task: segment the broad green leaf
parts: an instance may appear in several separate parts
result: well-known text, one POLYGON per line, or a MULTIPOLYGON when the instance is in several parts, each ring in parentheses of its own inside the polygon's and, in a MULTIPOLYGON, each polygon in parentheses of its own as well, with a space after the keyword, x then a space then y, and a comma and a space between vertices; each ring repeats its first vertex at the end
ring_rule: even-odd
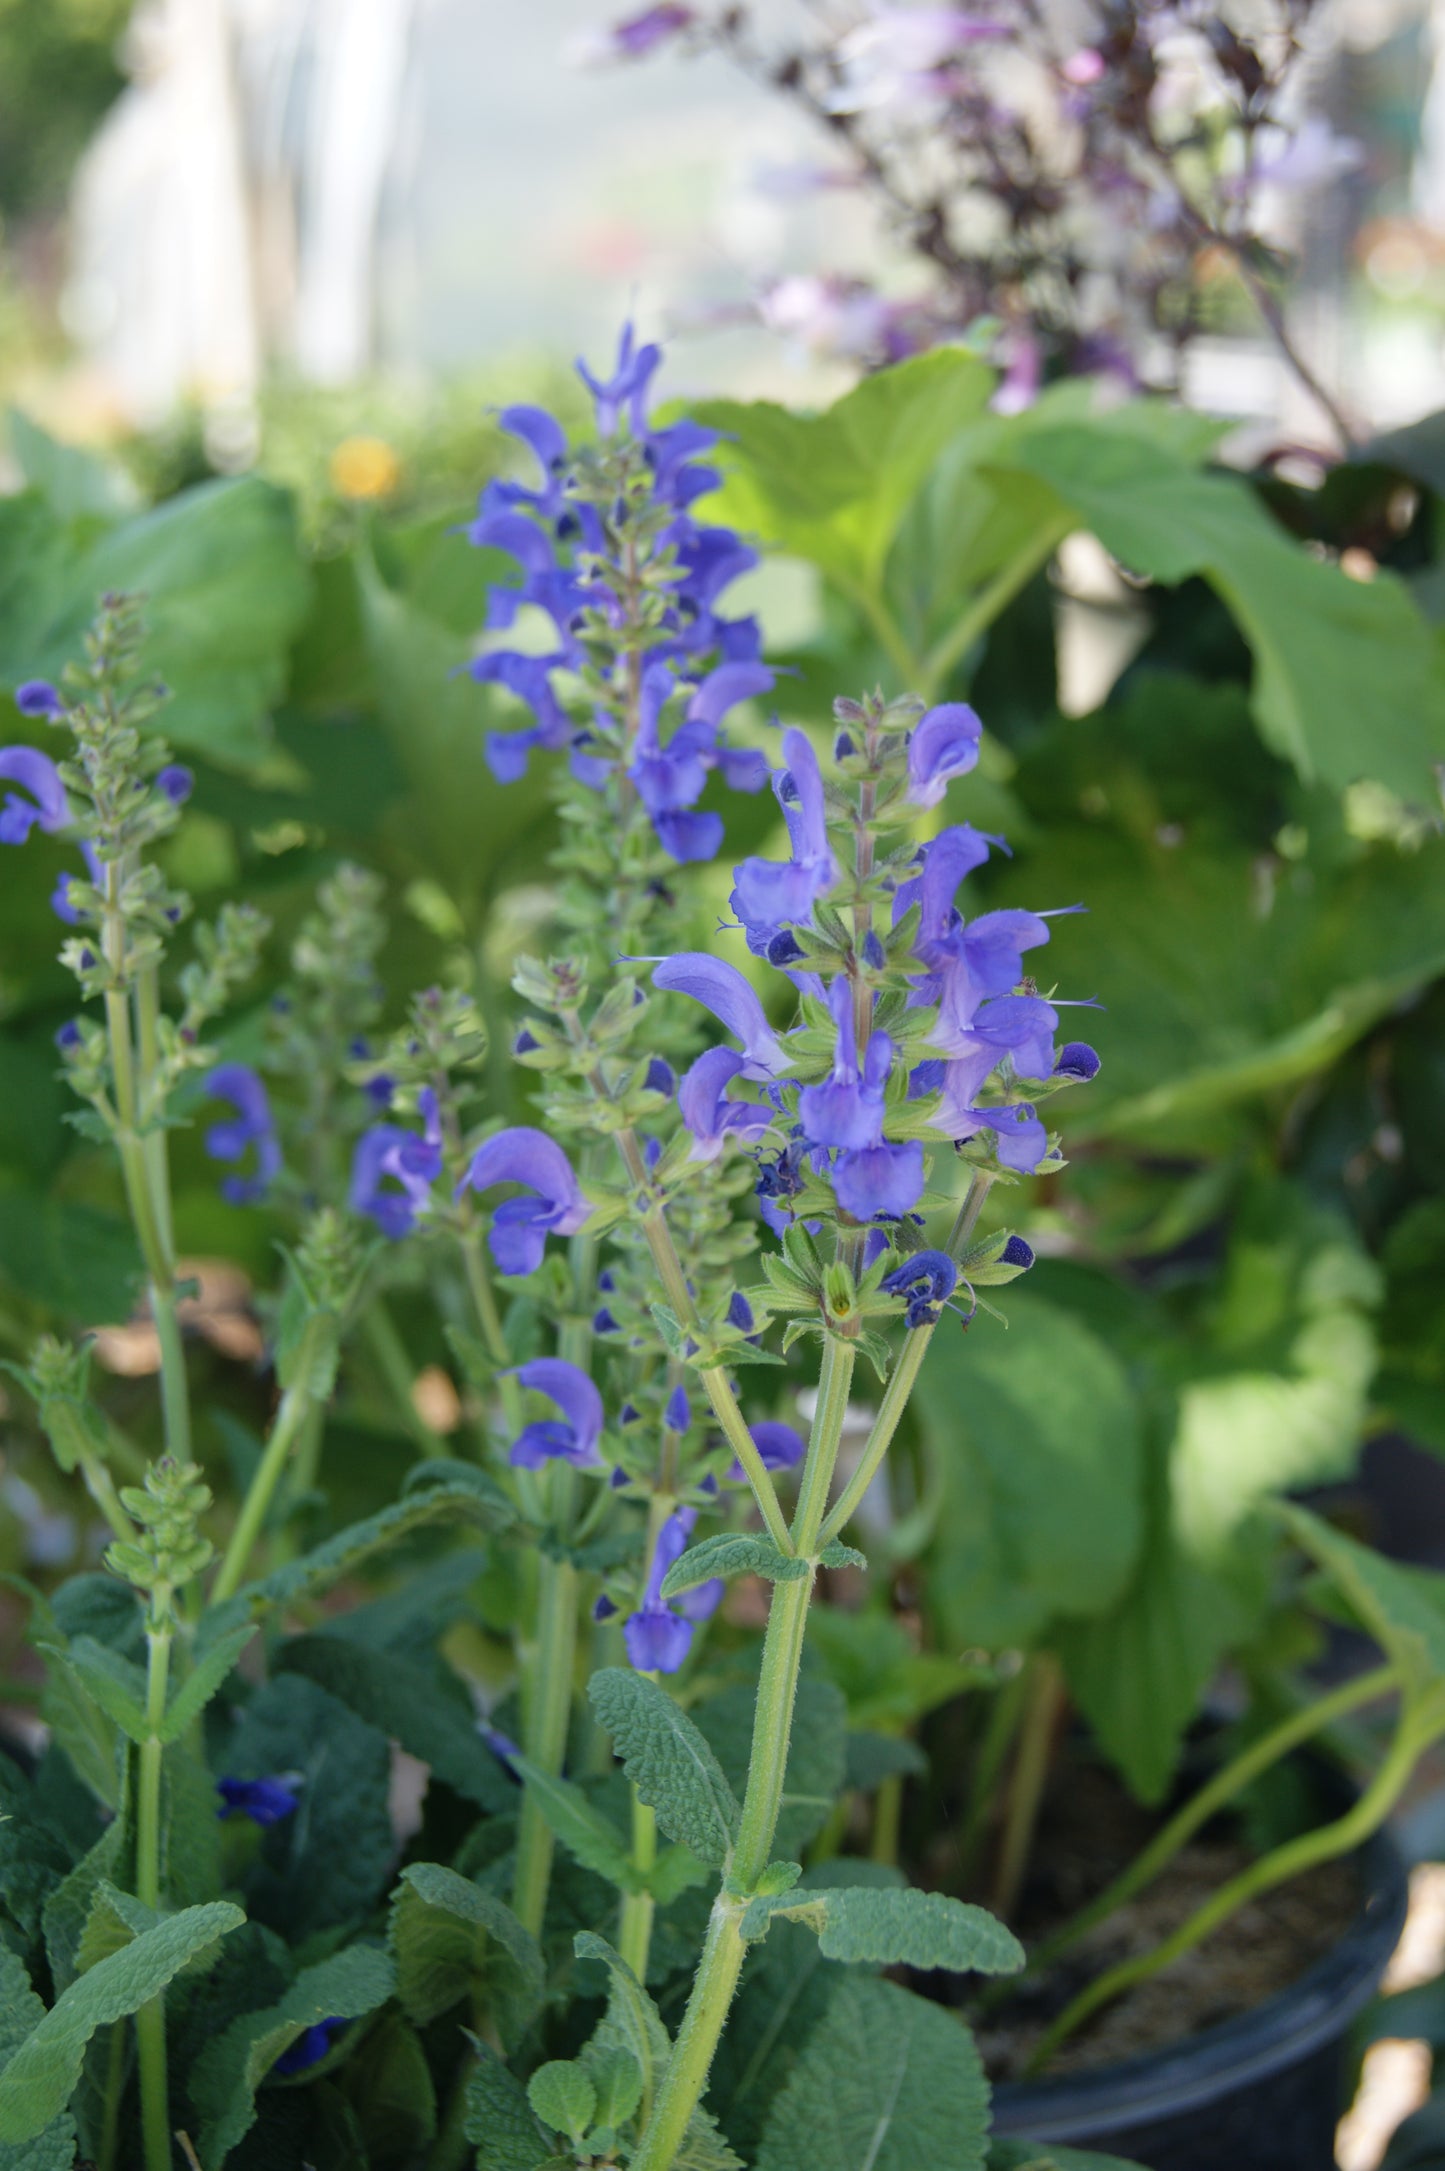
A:
POLYGON ((1430 804, 1432 765, 1445 755, 1445 698, 1430 629, 1398 580, 1386 571, 1364 584, 1317 559, 1272 520, 1243 477, 1219 471, 1202 474, 1117 430, 1090 425, 1021 431, 1008 447, 1006 462, 1048 483, 1115 556, 1133 569, 1172 584, 1201 573, 1221 594, 1255 653, 1253 707, 1263 737, 1305 778, 1342 788, 1363 775, 1375 778, 1408 801, 1430 804))
POLYGON ((0 1189, 0 1275, 18 1297, 81 1325, 98 1325, 128 1316, 144 1269, 132 1230, 124 1220, 81 1202, 47 1197, 29 1188, 0 1189))
POLYGON ((919 2171, 922 2166, 947 2166, 949 2171, 982 2171, 987 2143, 989 2089, 971 2035, 951 2013, 888 1982, 853 1978, 837 1984, 788 2081, 771 2107, 754 2165, 760 2171, 919 2171))
POLYGON ((987 2171, 1142 2171, 1142 2167, 1127 2160, 1090 2150, 1082 2150, 1053 2143, 1041 2143, 997 2137, 991 2142, 987 2158, 987 2171))
POLYGON ((168 1702, 160 1734, 162 1742, 173 1742, 183 1734, 221 1687, 255 1632, 254 1625, 248 1624, 233 1631, 208 1647, 168 1702))
POLYGON ((219 2165, 250 2129, 257 2117, 256 2092, 281 2056, 310 2027, 326 2019, 353 2020, 372 2012, 390 1996, 396 1979, 388 1955, 374 1946, 352 1945, 303 1970, 273 2007, 241 2015, 199 2056, 190 2078, 190 2092, 199 2117, 198 2150, 203 2163, 219 2165))
POLYGON ((709 1866, 720 1867, 730 1853, 740 1814, 738 1802, 707 1740, 664 1690, 646 1677, 621 1668, 605 1668, 592 1677, 588 1692, 598 1717, 640 1798, 654 1809, 662 1829, 709 1866))
POLYGON ((360 1717, 394 1739, 462 1795, 492 1813, 505 1813, 515 1805, 515 1789, 497 1758, 479 1737, 474 1714, 462 1685, 439 1665, 423 1666, 387 1652, 369 1650, 338 1636, 315 1634, 287 1639, 276 1655, 276 1672, 298 1673, 318 1683, 360 1717))
POLYGON ((21 1773, 9 1756, 0 1758, 0 1907, 10 1915, 27 1942, 33 1944, 40 1935, 44 1906, 73 1866, 73 1853, 62 1831, 56 1830, 34 1783, 21 1773))
POLYGON ((139 499, 135 484, 125 470, 90 450, 54 437, 22 410, 11 407, 6 418, 10 450, 26 485, 38 491, 55 514, 65 521, 89 516, 110 521, 135 510, 139 499))
POLYGON ((29 2141, 62 2112, 79 2077, 87 2044, 97 2028, 131 2015, 158 1994, 185 1967, 245 1920, 242 1910, 227 1902, 214 1902, 169 1916, 76 1980, 30 2033, 0 2074, 0 2141, 29 2141))
POLYGON ((367 2033, 364 2056, 351 2061, 347 2075, 351 2103, 365 2137, 369 2162, 374 2165, 403 2165, 413 2163, 437 2136, 437 2096, 420 2036, 398 2012, 391 2012, 367 2033))
POLYGON ((113 1882, 120 1877, 130 1843, 124 1816, 116 1816, 84 1858, 46 1898, 42 1916, 46 1954, 56 1992, 67 1989, 78 1973, 77 1954, 96 1894, 104 1882, 113 1882))
POLYGON ((225 1771, 241 1778, 293 1771, 301 1778, 295 1813, 264 1834, 245 1881, 248 1913, 293 1940, 363 1921, 384 1894, 391 1879, 395 1848, 388 1805, 392 1753, 384 1736, 303 1675, 280 1673, 252 1697, 227 1741, 225 1771))
POLYGON ((705 1539, 685 1552, 667 1572, 660 1594, 666 1600, 716 1578, 726 1578, 752 1573, 776 1582, 801 1580, 811 1572, 811 1562, 805 1557, 785 1555, 771 1540, 761 1536, 722 1533, 705 1539))
POLYGON ((519 1754, 509 1758, 555 1836, 581 1864, 625 1892, 643 1890, 644 1880, 632 1861, 626 1840, 607 1816, 573 1782, 548 1774, 519 1754))
POLYGON ((174 691, 159 726, 176 747, 201 752, 220 765, 250 772, 264 767, 271 755, 268 712, 284 688, 287 649, 306 612, 309 587, 286 494, 257 478, 201 484, 122 524, 80 551, 64 545, 26 592, 5 594, 4 571, 8 551, 22 546, 9 520, 0 520, 0 678, 12 684, 28 676, 58 677, 66 662, 76 657, 102 592, 144 593, 148 628, 146 665, 174 691))
POLYGON ((145 1713, 146 1676, 140 1668, 90 1637, 81 1635, 64 1647, 40 1642, 37 1646, 52 1663, 64 1669, 133 1743, 141 1743, 149 1737, 150 1730, 145 1713))
POLYGON ((1348 1537, 1316 1515, 1294 1503, 1280 1503, 1277 1511, 1295 1541, 1310 1555, 1390 1658, 1400 1663, 1417 1683, 1445 1678, 1445 1575, 1401 1565, 1348 1537))
MULTIPOLYGON (((808 1843, 826 1823, 844 1783, 847 1721, 846 1700, 831 1681, 807 1672, 797 1684, 784 1787, 773 1845, 784 1858, 800 1858, 808 1843)), ((695 1717, 731 1784, 740 1792, 745 1790, 750 1757, 756 1697, 752 1684, 738 1683, 698 1707, 695 1717)))
POLYGON ((945 1642, 957 1648, 1025 1643, 1059 1616, 1096 1616, 1122 1596, 1138 1554, 1142 1525, 1141 1433, 1135 1400, 1123 1368, 1101 1339, 1067 1313, 1035 1295, 1010 1292, 1008 1334, 935 1335, 916 1390, 916 1407, 946 1488, 928 1572, 945 1642))
MULTIPOLYGON (((11 2057, 45 2018, 45 2006, 31 1985, 24 1966, 16 1955, 0 1944, 0 2085, 11 2057)), ((77 2140, 73 2117, 62 2108, 42 2128, 20 2141, 0 2141, 0 2171, 70 2171, 76 2160, 77 2140)))
POLYGON ((420 1863, 405 1869, 392 1899, 389 1936, 397 1970, 397 1992, 407 2016, 422 2027, 466 1998, 477 2010, 489 2013, 504 2045, 518 2041, 540 2006, 544 1984, 543 1964, 534 1940, 506 1906, 465 1878, 440 1865, 420 1863))
MULTIPOLYGON (((636 2103, 639 2128, 647 2122, 655 2090, 672 2051, 668 2036, 655 2005, 628 1966, 607 1942, 592 1932, 579 1932, 573 1940, 577 1957, 601 1962, 609 1971, 607 2012, 580 2054, 600 2092, 617 2092, 619 2063, 635 2068, 640 2082, 636 2103)), ((711 2115, 700 2106, 693 2113, 674 2161, 674 2171, 743 2171, 736 2157, 722 2138, 711 2115)))
POLYGON ((957 349, 942 349, 874 374, 820 415, 797 414, 768 403, 703 402, 691 410, 727 440, 719 461, 729 471, 716 514, 775 548, 815 563, 848 590, 873 594, 880 589, 884 563, 906 509, 951 438, 984 409, 995 379, 985 364, 957 349))
POLYGON ((75 1955, 75 1973, 84 1974, 112 1953, 120 1951, 157 1924, 161 1917, 136 1897, 122 1892, 108 1881, 102 1880, 97 1885, 75 1955))
POLYGON ((536 2171, 545 2144, 522 2084, 488 2045, 477 2043, 474 2062, 467 2081, 465 2137, 478 2146, 477 2171, 536 2171))
POLYGON ((814 1887, 752 1902, 742 1918, 742 1935, 750 1939, 766 1935, 771 1918, 779 1914, 815 1930, 824 1957, 845 1962, 995 1974, 1013 1973, 1024 1965, 1024 1951, 1005 1926, 981 1908, 936 1892, 845 1885, 834 1888, 814 1887))
POLYGON ((597 2106, 597 2088, 585 2065, 571 2060, 551 2060, 536 2068, 528 2083, 527 2096, 532 2109, 545 2125, 565 2135, 577 2145, 593 2123, 597 2106))

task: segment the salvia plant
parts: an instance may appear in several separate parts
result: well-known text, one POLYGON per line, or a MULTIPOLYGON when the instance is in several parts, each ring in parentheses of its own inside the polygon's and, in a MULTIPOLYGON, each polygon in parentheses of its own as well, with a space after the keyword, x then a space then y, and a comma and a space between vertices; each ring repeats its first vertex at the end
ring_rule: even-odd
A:
MULTIPOLYGON (((982 725, 967 704, 870 693, 835 701, 829 739, 733 715, 774 688, 755 624, 722 601, 753 555, 732 531, 697 521, 713 434, 648 412, 657 353, 627 335, 581 446, 540 408, 504 414, 537 472, 487 488, 470 539, 521 569, 496 587, 474 676, 505 688, 532 717, 489 741, 498 786, 547 760, 558 798, 555 950, 517 965, 511 1043, 536 1119, 499 1126, 487 1094, 488 1029, 469 991, 431 986, 394 1010, 377 973, 386 935, 380 884, 342 863, 295 934, 282 990, 235 1049, 207 1045, 268 939, 259 915, 230 908, 171 959, 190 902, 162 870, 191 782, 160 739, 135 600, 106 597, 80 665, 19 695, 59 749, 5 748, 0 843, 47 831, 76 849, 54 899, 83 1010, 58 1038, 80 1126, 119 1160, 158 1342, 165 1453, 147 1466, 94 1399, 87 1350, 47 1339, 20 1372, 62 1470, 79 1473, 112 1533, 102 1569, 30 1598, 50 1744, 32 1777, 0 1775, 14 1832, 0 1893, 0 2161, 50 2166, 341 2164, 672 2167, 984 2164, 988 2085, 959 2019, 877 1970, 1008 1977, 1025 1953, 993 1914, 840 1853, 844 1700, 808 1658, 819 1581, 867 1569, 856 1539, 934 1340, 999 1330, 993 1295, 1035 1263, 1000 1203, 1064 1168, 1053 1103, 1099 1071, 1046 970, 1054 908, 971 911, 966 884, 1004 844, 946 816, 946 788, 978 763, 982 725), (239 1502, 223 1512, 194 1456, 167 1153, 172 1130, 194 1121, 232 1205, 266 1205, 284 1235, 281 1289, 265 1314, 278 1393, 265 1439, 243 1442, 239 1502), (325 1417, 339 1386, 370 1366, 422 1451, 391 1504, 310 1544, 325 1417), (778 804, 786 856, 744 855, 732 869, 727 922, 704 943, 688 879, 722 847, 718 793, 766 789, 778 804), (393 1305, 431 1299, 464 1397, 445 1441, 418 1408, 393 1305), (428 1767, 426 1802, 399 1840, 388 1737, 428 1767), (760 1651, 740 1643, 724 1599, 740 1578, 768 1592, 760 1651)), ((1385 1648, 1384 1668, 1255 1740, 1175 1817, 1127 1877, 1056 1944, 1150 1880, 1199 1824, 1329 1719, 1394 1693, 1399 1726, 1374 1782, 1345 1817, 1261 1857, 1163 1948, 1083 1991, 1050 2040, 1293 1870, 1352 1847, 1383 1818, 1444 1718, 1437 1617, 1363 1550, 1297 1511, 1294 1534, 1385 1648)))

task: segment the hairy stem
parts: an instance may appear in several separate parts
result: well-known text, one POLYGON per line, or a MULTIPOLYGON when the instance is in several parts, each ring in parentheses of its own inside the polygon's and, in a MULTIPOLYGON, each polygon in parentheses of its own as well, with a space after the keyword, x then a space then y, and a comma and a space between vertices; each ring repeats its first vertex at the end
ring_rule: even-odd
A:
MULTIPOLYGON (((140 1746, 136 1815, 136 1896, 147 1908, 158 1909, 160 1902, 160 1822, 163 1745, 160 1734, 164 1720, 172 1629, 168 1625, 148 1628, 147 1737, 140 1746)), ((164 1998, 163 1992, 141 2007, 135 2016, 142 2117, 142 2132, 146 2171, 170 2171, 171 2156, 164 1998)))
MULTIPOLYGON (((528 1676, 523 1732, 527 1757, 549 1776, 560 1776, 565 1756, 571 1713, 580 1581, 574 1564, 543 1554, 538 1561, 537 1607, 538 1637, 528 1676)), ((554 1848, 552 1829, 529 1791, 524 1793, 519 1819, 512 1902, 514 1912, 533 1936, 540 1936, 544 1922, 554 1848)))
POLYGON ((1066 518, 1050 522, 1011 560, 1002 567, 923 660, 912 679, 922 697, 931 701, 937 696, 952 669, 967 655, 968 651, 1047 562, 1074 523, 1066 518))
POLYGON ((1250 1900, 1306 1870, 1355 1850, 1380 1827, 1403 1791, 1427 1742, 1444 1729, 1438 1717, 1424 1724, 1415 1711, 1403 1710, 1396 1735, 1375 1779, 1347 1813, 1335 1821, 1302 1834, 1265 1855, 1216 1890, 1202 1906, 1157 1947, 1110 1968, 1080 1993, 1042 2036, 1029 2062, 1028 2073, 1038 2073, 1064 2042, 1098 2010, 1194 1948, 1250 1900))
POLYGON ((1064 1694, 1061 1668, 1053 1654, 1039 1651, 1029 1663, 1023 1722, 1013 1771, 991 1902, 992 1910, 1007 1920, 1014 1911, 1023 1883, 1038 1818, 1064 1694))
POLYGON ((298 1364, 298 1379, 286 1389, 260 1462, 253 1477, 212 1589, 211 1604, 219 1604, 234 1594, 242 1582, 282 1474, 318 1403, 303 1382, 311 1375, 304 1343, 298 1364))
MULTIPOLYGON (((620 1912, 618 1951, 641 1982, 645 1982, 656 1901, 650 1891, 623 1894, 620 1912)), ((650 1872, 656 1861, 656 1818, 653 1809, 641 1801, 634 1787, 632 1791, 632 1839, 631 1858, 634 1868, 645 1874, 650 1872)))

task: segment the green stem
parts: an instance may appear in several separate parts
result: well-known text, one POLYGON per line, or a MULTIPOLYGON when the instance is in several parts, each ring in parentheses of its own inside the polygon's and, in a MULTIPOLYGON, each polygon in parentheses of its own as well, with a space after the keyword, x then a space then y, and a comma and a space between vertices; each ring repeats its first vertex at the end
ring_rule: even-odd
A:
MULTIPOLYGON (((148 1628, 147 1738, 140 1744, 136 1818, 136 1896, 147 1908, 160 1908, 160 1825, 163 1746, 160 1733, 164 1720, 172 1629, 166 1626, 148 1628)), ((146 2171, 171 2171, 171 2151, 164 1999, 163 1992, 138 2010, 135 2017, 146 2171)))
MULTIPOLYGON (((854 1516, 885 1458, 903 1414, 935 1331, 934 1327, 918 1327, 907 1332, 860 1460, 821 1528, 818 1541, 823 1545, 838 1534, 854 1516)), ((975 1170, 947 1242, 947 1250, 956 1257, 970 1237, 994 1178, 989 1172, 975 1170)))
POLYGON ((188 1377, 172 1269, 165 1279, 153 1275, 150 1286, 151 1308, 160 1346, 162 1411, 167 1452, 178 1462, 191 1461, 191 1431, 188 1377))
POLYGON ((135 1529, 121 1502, 109 1471, 98 1455, 90 1453, 80 1457, 81 1473, 88 1492, 116 1537, 123 1542, 134 1542, 135 1529))
POLYGON ((211 1591, 211 1605, 216 1605, 233 1595, 240 1586, 282 1474, 317 1402, 302 1382, 310 1375, 304 1343, 298 1362, 299 1380, 285 1391, 266 1447, 252 1480, 211 1591))
POLYGON ((1067 517, 1048 523, 1022 552, 1000 570, 926 657, 914 681, 922 698, 932 700, 952 669, 1047 561, 1075 523, 1067 517))
POLYGON ((484 1255, 480 1227, 471 1222, 460 1231, 458 1240, 469 1290, 488 1354, 499 1371, 498 1387, 504 1414, 513 1437, 520 1433, 523 1423, 521 1394, 510 1368, 511 1355, 484 1255))
POLYGON ((1064 2042, 1100 2008, 1194 1948, 1249 1901, 1300 1873, 1356 1849, 1378 1829, 1404 1790, 1428 1741, 1444 1729, 1438 1716, 1423 1724, 1416 1711, 1403 1710, 1395 1738, 1373 1782, 1343 1817, 1300 1835, 1264 1856, 1215 1891, 1203 1905, 1158 1946, 1108 1969, 1075 1998, 1042 2036, 1026 2069, 1031 2076, 1041 2070, 1064 2042))
POLYGON ((896 1867, 899 1852, 903 1795, 903 1778, 901 1773, 892 1773, 878 1787, 875 1801, 870 1846, 870 1857, 873 1861, 896 1867))
MULTIPOLYGON (((701 2097, 736 1988, 746 1949, 739 1928, 743 1909, 767 1868, 783 1790, 798 1677, 813 1576, 774 1585, 759 1680, 747 1786, 727 1884, 714 1902, 705 1944, 680 2032, 632 2161, 632 2171, 670 2171, 694 2109, 701 2097)), ((810 1556, 816 1550, 844 1423, 855 1354, 852 1345, 831 1337, 825 1347, 819 1391, 792 1534, 797 1552, 810 1556)))
POLYGON ((361 1317, 368 1348, 386 1386, 402 1424, 425 1456, 433 1458, 448 1456, 447 1442, 426 1423, 416 1408, 412 1395, 416 1374, 390 1312, 379 1293, 368 1302, 361 1317))
POLYGON ((991 1904, 994 1912, 1007 1920, 1013 1913, 1022 1885, 1037 1823, 1064 1692, 1059 1661, 1049 1652, 1037 1652, 1029 1664, 1024 1716, 1012 1778, 991 1904))
POLYGON ((969 1799, 958 1841, 959 1871, 965 1882, 969 1881, 993 1810, 995 1789, 1022 1719, 1027 1672, 1023 1667, 995 1689, 992 1704, 969 1780, 969 1799))
POLYGON ((1192 1836, 1251 1782, 1303 1743, 1357 1708, 1390 1693, 1401 1682, 1398 1668, 1390 1664, 1347 1682, 1327 1696, 1307 1705, 1246 1747, 1191 1797, 1112 1883, 1058 1931, 1035 1947, 1030 1958, 1030 1973, 1042 1971, 1106 1917, 1152 1883, 1192 1836))
POLYGON ((114 2171, 119 2141, 119 2119, 125 2080, 127 2030, 123 2020, 110 2026, 105 2087, 97 2149, 96 2171, 114 2171))
MULTIPOLYGON (((620 1913, 618 1951, 640 1981, 645 1983, 655 1908, 654 1896, 648 1891, 624 1893, 620 1913)), ((641 1873, 649 1873, 655 1864, 657 1827, 654 1810, 640 1799, 634 1787, 632 1791, 632 1864, 641 1873)))
MULTIPOLYGON (((524 1746, 529 1759, 550 1777, 562 1773, 571 1714, 580 1578, 572 1562, 543 1555, 539 1558, 537 1598, 538 1640, 530 1669, 524 1717, 524 1746)), ((531 1793, 525 1791, 519 1817, 512 1903, 514 1912, 535 1938, 540 1936, 544 1922, 554 1847, 552 1831, 531 1793)))

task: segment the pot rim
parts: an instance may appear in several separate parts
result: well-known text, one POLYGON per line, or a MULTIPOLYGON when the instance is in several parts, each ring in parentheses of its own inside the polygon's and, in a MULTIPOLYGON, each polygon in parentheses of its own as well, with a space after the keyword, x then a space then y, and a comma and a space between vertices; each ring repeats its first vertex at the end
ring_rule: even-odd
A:
POLYGON ((1380 1829, 1356 1855, 1366 1892, 1360 1912, 1338 1941, 1293 1983, 1256 2007, 1169 2046, 1087 2072, 1038 2081, 997 2083, 993 2091, 994 2131, 1044 2141, 1085 2142, 1100 2134, 1125 2133, 1130 2125, 1202 2108, 1227 2091, 1264 2079, 1339 2037, 1372 1996, 1402 1930, 1408 1898, 1408 1871, 1399 1846, 1387 1828, 1380 1829))

